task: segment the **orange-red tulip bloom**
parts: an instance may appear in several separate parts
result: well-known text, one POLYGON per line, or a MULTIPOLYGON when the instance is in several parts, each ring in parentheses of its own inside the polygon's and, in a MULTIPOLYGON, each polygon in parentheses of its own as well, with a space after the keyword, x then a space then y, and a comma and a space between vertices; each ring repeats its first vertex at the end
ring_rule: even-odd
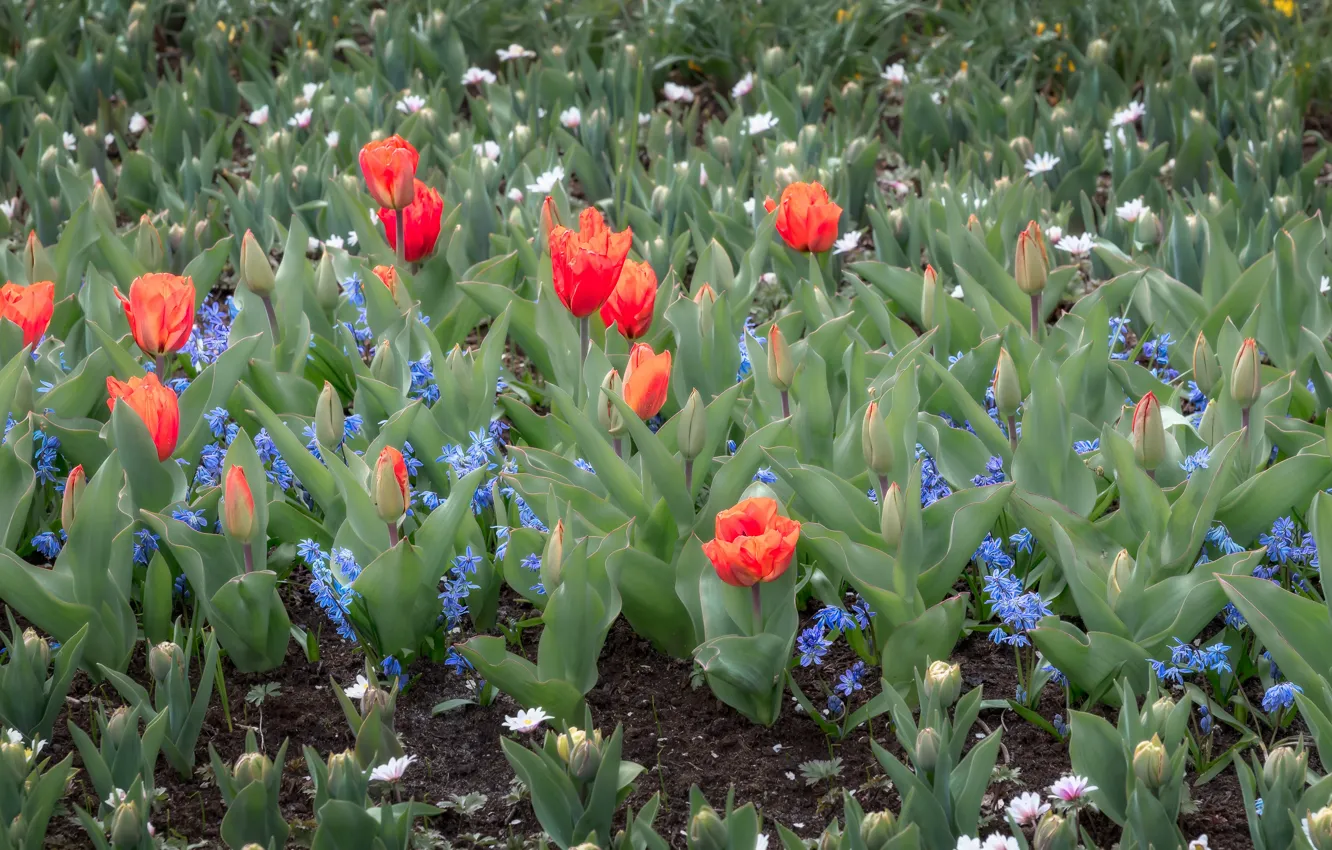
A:
MULTIPOLYGON (((415 180, 415 198, 402 212, 404 216, 405 240, 404 259, 409 262, 415 262, 431 254, 435 247, 440 231, 443 206, 442 198, 437 191, 420 180, 415 180)), ((398 213, 387 207, 382 207, 378 214, 384 226, 386 238, 391 248, 397 250, 396 222, 398 213)))
POLYGON ((24 346, 33 345, 40 340, 49 325, 54 309, 54 282, 43 281, 24 286, 8 282, 0 289, 0 316, 17 324, 23 331, 24 346))
POLYGON ((658 284, 655 272, 649 263, 625 260, 618 284, 601 310, 601 317, 608 329, 613 322, 626 339, 635 339, 646 334, 652 323, 658 284))
POLYGON ((124 401, 137 413, 146 426, 155 446, 160 461, 164 461, 171 456, 176 446, 179 432, 180 418, 176 393, 162 385, 155 373, 149 373, 142 377, 133 377, 127 382, 122 382, 113 377, 107 377, 108 408, 113 409, 118 402, 124 401))
POLYGON ((419 152, 408 142, 396 134, 386 139, 367 143, 360 151, 359 164, 368 192, 380 206, 395 209, 403 209, 412 203, 415 190, 415 174, 419 161, 419 152))
POLYGON ((549 246, 552 262, 554 288, 559 299, 575 317, 584 318, 596 312, 607 300, 616 286, 632 242, 631 228, 615 234, 607 227, 599 211, 589 206, 580 213, 578 232, 556 224, 550 231, 549 246))
POLYGON ((655 355, 650 346, 640 343, 633 346, 624 378, 623 398, 641 419, 649 419, 658 413, 666 401, 671 371, 671 355, 668 350, 655 355))
POLYGON ((389 289, 390 293, 396 294, 397 287, 399 282, 396 267, 391 265, 380 265, 373 267, 372 272, 389 289))
POLYGON ((410 488, 407 468, 401 452, 392 446, 385 446, 379 455, 374 473, 374 493, 376 508, 381 519, 388 523, 396 523, 410 504, 410 488))
POLYGON ((715 520, 715 538, 703 545, 703 551, 712 563, 722 581, 734 586, 749 587, 759 582, 773 581, 784 573, 792 561, 800 531, 800 522, 778 515, 778 503, 772 498, 756 497, 743 500, 733 508, 719 512, 715 520))
POLYGON ((783 190, 778 203, 768 197, 765 202, 765 209, 769 212, 778 209, 775 223, 776 229, 789 246, 799 251, 819 253, 829 250, 837 239, 839 221, 842 211, 841 207, 831 201, 825 188, 818 182, 809 183, 795 182, 790 184, 783 190))
POLYGON ((228 471, 224 483, 223 518, 226 531, 239 540, 246 541, 252 536, 254 528, 255 512, 254 500, 244 469, 238 465, 232 465, 228 471))
POLYGON ((115 293, 121 302, 136 343, 145 354, 155 357, 179 351, 187 343, 193 329, 195 289, 191 278, 167 273, 154 273, 138 277, 131 284, 128 298, 117 289, 115 293))

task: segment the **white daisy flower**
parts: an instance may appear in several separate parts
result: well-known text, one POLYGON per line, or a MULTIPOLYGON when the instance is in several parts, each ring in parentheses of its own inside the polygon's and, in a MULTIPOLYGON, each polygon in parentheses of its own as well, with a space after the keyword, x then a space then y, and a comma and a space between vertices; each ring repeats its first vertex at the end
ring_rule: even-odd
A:
MULTIPOLYGON (((1097 786, 1091 785, 1089 780, 1085 777, 1076 775, 1067 775, 1062 777, 1049 787, 1050 797, 1065 805, 1075 805, 1081 803, 1086 796, 1092 791, 1098 790, 1097 786)), ((1077 237, 1067 237, 1071 239, 1077 237)))
POLYGON ((348 247, 354 247, 358 245, 359 238, 355 230, 349 232, 345 240, 348 247))
POLYGON ((516 186, 509 189, 505 196, 511 201, 516 204, 522 203, 524 199, 524 193, 516 186))
POLYGON ((1084 233, 1076 236, 1071 235, 1063 237, 1055 244, 1057 248, 1076 257, 1082 257, 1088 255, 1094 246, 1094 238, 1089 234, 1084 233))
POLYGON ((1125 108, 1115 112, 1111 121, 1111 126, 1116 127, 1120 127, 1135 123, 1145 115, 1146 111, 1145 107, 1140 101, 1134 100, 1129 103, 1125 108))
POLYGON ((859 247, 861 232, 860 230, 855 230, 842 235, 835 243, 833 247, 833 253, 837 255, 847 253, 859 247))
POLYGON ((743 206, 746 215, 753 217, 756 206, 756 199, 752 197, 744 201, 743 206))
POLYGON ((965 295, 964 291, 960 284, 954 286, 950 293, 951 297, 961 300, 965 295))
POLYGON ((401 780, 407 768, 418 759, 414 756, 392 757, 384 764, 374 768, 370 776, 370 781, 380 781, 395 783, 401 780))
POLYGON ((6 736, 10 744, 18 744, 22 743, 22 735, 16 730, 11 728, 6 730, 6 736))
POLYGON ((881 73, 881 78, 890 84, 896 86, 904 85, 909 81, 903 63, 894 63, 886 66, 881 73))
POLYGON ((501 152, 498 143, 492 140, 487 140, 480 143, 476 143, 472 146, 474 151, 478 156, 483 156, 493 161, 497 161, 501 152))
POLYGON ((498 80, 494 72, 474 66, 468 69, 463 75, 461 79, 462 84, 467 86, 485 84, 493 84, 498 80))
POLYGON ((1015 837, 1009 836, 1005 836, 999 833, 991 833, 985 840, 981 846, 981 850, 1019 850, 1019 845, 1015 837))
POLYGON ((1103 142, 1103 146, 1106 151, 1113 150, 1116 138, 1122 146, 1128 143, 1128 137, 1123 127, 1107 129, 1103 142))
POLYGON ((956 843, 954 850, 982 850, 981 842, 979 838, 964 836, 959 837, 956 843))
POLYGON ((537 114, 538 118, 543 118, 549 113, 542 107, 538 107, 537 114))
POLYGON ((666 98, 673 102, 684 102, 688 103, 693 102, 695 97, 694 92, 687 87, 671 82, 666 82, 663 87, 663 93, 666 98))
POLYGON ((414 114, 424 107, 426 101, 424 97, 409 94, 400 99, 396 104, 396 110, 404 114, 414 114))
POLYGON ((104 137, 104 144, 106 148, 110 149, 116 140, 114 133, 107 133, 104 137))
POLYGON ((564 179, 566 173, 561 165, 556 166, 538 176, 533 183, 527 185, 526 190, 530 193, 541 195, 549 194, 556 185, 564 179))
POLYGON ((62 135, 62 144, 65 150, 70 151, 74 151, 76 147, 76 139, 75 135, 69 132, 64 132, 62 135))
POLYGON ((1052 171, 1059 162, 1060 158, 1049 153, 1039 153, 1024 163, 1024 167, 1030 177, 1035 175, 1052 171))
POLYGON ((1048 242, 1052 244, 1059 242, 1063 235, 1063 231, 1061 227, 1057 225, 1052 225, 1045 229, 1045 235, 1048 242))
POLYGON ((344 249, 344 238, 335 234, 325 241, 324 246, 326 250, 330 248, 337 249, 344 249))
POLYGON ((1050 809, 1050 805, 1044 802, 1041 796, 1033 792, 1025 792, 1010 800, 1007 809, 1008 815, 1017 823, 1022 826, 1033 824, 1050 809))
POLYGON ((269 107, 265 104, 249 113, 247 120, 252 126, 261 126, 267 123, 269 116, 269 107))
POLYGON ((288 120, 288 126, 303 129, 308 128, 311 122, 313 113, 312 109, 307 108, 298 112, 288 120))
POLYGON ((738 99, 749 93, 753 90, 755 83, 755 78, 753 72, 748 72, 731 88, 731 95, 733 99, 738 99))
POLYGON ((537 54, 533 51, 525 48, 521 45, 516 43, 512 43, 506 48, 496 50, 499 61, 513 61, 526 58, 535 58, 537 54))
POLYGON ((568 129, 573 129, 579 127, 581 123, 581 112, 577 106, 572 106, 560 112, 559 119, 561 124, 568 129))
POLYGON ((765 834, 759 834, 756 838, 754 846, 756 850, 768 850, 769 842, 769 837, 765 834))
POLYGON ((307 253, 311 254, 321 251, 323 244, 316 237, 309 237, 307 243, 307 253))
POLYGON ((1203 834, 1188 843, 1186 850, 1210 850, 1207 834, 1203 834))
POLYGON ((122 789, 114 788, 108 795, 105 802, 108 807, 113 809, 124 803, 128 797, 127 792, 122 789))
POLYGON ((140 113, 136 112, 130 118, 128 124, 128 129, 131 134, 140 134, 146 130, 149 125, 147 119, 140 113))
POLYGON ((775 116, 772 112, 766 112, 747 117, 746 122, 746 126, 747 132, 751 135, 759 135, 777 126, 778 122, 775 116))
POLYGON ((327 147, 332 148, 337 147, 340 139, 340 133, 336 129, 326 134, 324 138, 327 147))
POLYGON ((1141 196, 1117 207, 1116 212, 1117 216, 1123 221, 1131 223, 1135 222, 1145 213, 1151 210, 1144 202, 1144 198, 1141 196))
POLYGON ((506 727, 513 732, 528 733, 533 732, 537 729, 546 721, 553 718, 540 707, 532 709, 521 710, 514 716, 506 716, 504 722, 506 727))
POLYGON ((930 97, 934 104, 939 105, 943 103, 944 98, 941 92, 936 91, 931 93, 930 97))

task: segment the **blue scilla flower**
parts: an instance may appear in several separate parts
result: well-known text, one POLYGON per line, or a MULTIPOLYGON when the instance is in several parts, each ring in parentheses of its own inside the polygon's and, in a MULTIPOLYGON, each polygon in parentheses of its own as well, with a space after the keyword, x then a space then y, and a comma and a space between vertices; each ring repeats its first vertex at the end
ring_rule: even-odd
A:
POLYGON ((191 511, 184 508, 177 508, 172 510, 171 514, 172 518, 185 524, 196 531, 203 531, 207 526, 207 520, 203 510, 191 511))
MULTIPOLYGON (((360 568, 349 549, 335 549, 326 563, 323 558, 323 554, 315 545, 312 552, 311 547, 306 547, 309 557, 305 556, 313 577, 309 588, 317 602, 335 626, 338 634, 346 640, 358 642, 347 615, 351 604, 356 595, 350 586, 360 574, 360 568)), ((306 544, 314 541, 301 541, 306 544)))
POLYGON ((474 670, 473 666, 464 656, 459 653, 455 647, 450 647, 449 651, 444 663, 458 675, 463 675, 474 670))
POLYGON ((916 448, 916 457, 922 461, 921 507, 927 507, 935 502, 952 494, 952 490, 939 471, 934 459, 921 444, 917 443, 916 448))
MULTIPOLYGON (((454 444, 444 445, 442 454, 435 460, 453 467, 457 476, 461 478, 479 469, 490 471, 498 469, 495 459, 497 453, 494 440, 488 432, 469 432, 470 443, 465 447, 454 444)), ((472 506, 474 514, 479 514, 491 505, 492 496, 488 477, 483 477, 472 497, 472 506)))
POLYGON ((465 550, 464 554, 455 557, 453 562, 455 569, 461 574, 475 574, 482 562, 482 557, 473 553, 472 547, 468 545, 465 550))
POLYGON ((800 656, 800 662, 801 666, 821 665, 831 645, 826 638, 825 632, 822 626, 815 624, 802 631, 796 640, 796 649, 800 656))
POLYGON ((594 468, 588 461, 581 457, 580 457, 575 460, 575 467, 588 473, 596 476, 596 472, 594 468))
POLYGON ((159 537, 147 529, 141 529, 134 534, 135 542, 133 549, 133 562, 147 566, 152 556, 158 549, 159 537))
POLYGON ((1016 551, 1020 553, 1024 552, 1030 554, 1033 552, 1034 538, 1032 534, 1027 528, 1023 527, 1016 533, 1009 538, 1009 542, 1016 547, 1016 551))
POLYGON ((1243 547, 1234 541, 1225 525, 1221 523, 1215 523, 1205 534, 1205 542, 1210 543, 1224 554, 1229 555, 1245 551, 1243 547))
POLYGON ((1005 551, 1001 542, 988 533, 972 556, 972 560, 985 562, 989 567, 1004 569, 1011 568, 1014 564, 1013 558, 1005 551))
POLYGON ((1262 707, 1265 712, 1272 712, 1291 707, 1294 703, 1296 693, 1303 693, 1303 689, 1292 682, 1279 682, 1266 690, 1262 702, 1262 707))
POLYGON ((1099 438, 1095 438, 1089 441, 1082 440, 1074 442, 1073 446, 1074 452, 1080 455, 1094 452, 1099 450, 1099 438))
POLYGON ((47 483, 58 484, 61 477, 56 466, 57 456, 60 443, 58 438, 45 435, 41 430, 33 432, 33 441, 38 445, 34 451, 35 477, 38 484, 47 483))
POLYGON ((1063 718, 1061 714, 1056 714, 1052 719, 1052 724, 1061 737, 1067 738, 1070 732, 1070 728, 1063 718))
POLYGON ((1296 557, 1295 527, 1292 519, 1288 516, 1279 518, 1273 522, 1270 532, 1259 535, 1259 544, 1267 548, 1268 559, 1275 563, 1285 564, 1296 557))
POLYGON ((62 547, 59 537, 53 532, 48 530, 40 533, 32 538, 31 543, 35 550, 48 559, 53 559, 57 557, 60 552, 62 547))
POLYGON ((757 336, 754 332, 756 327, 754 317, 746 317, 744 324, 744 329, 740 337, 738 345, 741 361, 737 371, 736 380, 738 382, 744 379, 752 370, 752 365, 747 346, 747 337, 752 335, 757 343, 762 344, 766 343, 766 338, 757 336))
POLYGON ((1208 468, 1209 450, 1206 446, 1196 452, 1186 457, 1183 462, 1179 463, 1179 467, 1186 472, 1186 477, 1190 478, 1193 473, 1199 469, 1204 469, 1208 468))
POLYGON ((834 715, 840 715, 845 709, 845 704, 843 700, 835 694, 829 694, 827 702, 827 713, 834 715))
POLYGON ((388 679, 397 678, 398 682, 399 688, 405 687, 408 678, 402 670, 401 663, 394 656, 390 655, 385 657, 380 664, 381 674, 388 679))
POLYGON ((859 626, 854 615, 839 607, 833 606, 826 606, 813 617, 814 621, 828 631, 844 631, 857 630, 859 626))
POLYGON ((858 596, 856 600, 851 607, 851 612, 857 623, 858 628, 865 630, 869 628, 870 621, 875 615, 868 602, 858 596))
POLYGON ((855 692, 863 689, 862 679, 866 672, 866 664, 862 661, 856 661, 852 666, 840 675, 834 689, 837 692, 848 698, 855 692))
POLYGON ((343 281, 341 285, 341 289, 355 307, 362 308, 365 306, 365 297, 361 277, 357 274, 353 273, 350 277, 343 281))
POLYGON ((535 553, 531 553, 521 559, 520 566, 532 572, 539 572, 542 565, 542 556, 535 553))
POLYGON ((1040 667, 1041 672, 1045 672, 1050 674, 1049 681, 1059 686, 1065 686, 1068 681, 1066 676, 1058 669, 1049 664, 1045 664, 1040 667))
POLYGON ((310 538, 306 538, 299 541, 297 548, 297 555, 309 566, 313 566, 322 564, 326 561, 328 556, 324 553, 318 542, 310 538))
POLYGON ((509 441, 509 432, 511 427, 509 423, 502 419, 492 419, 488 425, 488 433, 496 446, 504 446, 509 441))
POLYGON ((768 467, 761 467, 756 472, 752 480, 768 484, 774 484, 778 479, 777 475, 768 467))
POLYGON ((1228 603, 1222 611, 1225 624, 1231 628, 1242 629, 1247 626, 1247 622, 1243 616, 1234 605, 1233 603, 1228 603))
POLYGON ((1003 468, 1003 461, 1001 457, 993 456, 987 461, 986 468, 986 474, 982 475, 978 475, 972 478, 972 484, 976 486, 986 486, 1003 483, 1005 479, 1003 468))
POLYGON ((1213 719, 1208 705, 1203 704, 1199 706, 1199 719, 1198 723, 1200 731, 1205 735, 1210 734, 1213 727, 1213 719))

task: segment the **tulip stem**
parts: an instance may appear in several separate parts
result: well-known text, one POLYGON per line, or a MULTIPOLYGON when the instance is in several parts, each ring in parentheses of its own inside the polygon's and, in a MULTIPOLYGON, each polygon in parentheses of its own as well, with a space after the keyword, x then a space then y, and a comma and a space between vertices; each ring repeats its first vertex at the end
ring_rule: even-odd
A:
POLYGON ((615 436, 612 438, 613 448, 618 458, 623 459, 622 441, 619 436, 615 436))
MULTIPOLYGON (((590 347, 590 318, 586 316, 579 319, 580 341, 580 366, 578 378, 578 384, 581 388, 586 377, 583 374, 590 347)), ((587 388, 589 392, 591 388, 587 388)))
POLYGON ((396 254, 399 265, 406 266, 405 251, 405 210, 397 210, 395 217, 396 243, 396 254))
POLYGON ((274 307, 270 296, 266 294, 260 297, 265 306, 275 347, 279 341, 278 323, 274 307))
POLYGON ((1245 439, 1247 439, 1247 434, 1250 424, 1251 407, 1245 407, 1241 409, 1242 430, 1246 432, 1245 439))
POLYGON ((789 418, 790 414, 789 395, 789 391, 785 389, 780 391, 781 400, 782 404, 783 418, 789 418))
POLYGON ((244 556, 244 565, 246 574, 254 572, 254 560, 252 548, 252 544, 247 541, 242 544, 244 556))
POLYGON ((763 633, 763 624, 761 594, 761 586, 758 582, 751 586, 751 601, 754 624, 754 634, 757 635, 763 633))
POLYGON ((884 502, 889 484, 887 475, 879 475, 879 502, 881 506, 884 502))
POLYGON ((167 362, 164 354, 157 354, 155 357, 155 371, 160 382, 165 383, 168 377, 167 372, 167 362))
POLYGON ((1010 446, 1013 451, 1017 450, 1018 438, 1016 417, 1011 415, 1007 417, 1007 426, 1009 434, 1010 446))
POLYGON ((684 464, 684 471, 686 490, 688 492, 692 495, 693 460, 686 457, 684 464))
POLYGON ((1042 322, 1041 317, 1041 293, 1036 293, 1031 296, 1031 335, 1034 340, 1039 340, 1039 333, 1042 322))
POLYGON ((391 548, 392 547, 397 545, 400 539, 399 531, 396 522, 387 523, 387 525, 391 548))

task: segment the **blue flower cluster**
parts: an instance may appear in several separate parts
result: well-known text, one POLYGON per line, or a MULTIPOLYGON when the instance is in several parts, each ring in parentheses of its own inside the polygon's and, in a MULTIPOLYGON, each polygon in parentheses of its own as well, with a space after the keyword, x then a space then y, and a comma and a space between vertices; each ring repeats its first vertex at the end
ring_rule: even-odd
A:
POLYGON ((1265 712, 1272 712, 1291 707, 1294 703, 1296 693, 1303 693, 1303 688, 1289 681, 1278 683, 1267 689, 1262 700, 1262 707, 1265 712))
MULTIPOLYGON (((495 461, 498 456, 495 439, 488 432, 469 432, 471 443, 465 447, 455 444, 444 445, 442 454, 436 458, 436 462, 452 466, 459 479, 479 469, 493 471, 499 468, 495 461)), ((478 485, 472 497, 472 508, 474 513, 479 515, 486 508, 492 505, 490 479, 486 475, 478 485)))
POLYGON ((1179 463, 1179 467, 1186 472, 1186 477, 1191 478, 1192 474, 1199 469, 1204 469, 1208 468, 1209 455, 1209 447, 1203 447, 1193 454, 1186 457, 1183 462, 1179 463))
POLYGON ((766 344, 766 338, 755 335, 756 325, 754 317, 746 317, 744 324, 744 329, 740 337, 738 345, 741 361, 737 371, 736 380, 738 382, 744 379, 752 370, 752 365, 747 347, 747 336, 752 335, 759 344, 766 344))
POLYGON ((461 619, 468 611, 466 601, 472 589, 479 589, 478 585, 472 584, 468 577, 476 573, 482 561, 482 556, 474 554, 470 544, 463 555, 456 556, 449 572, 443 579, 443 589, 438 596, 441 601, 444 628, 451 630, 460 624, 461 619))
MULTIPOLYGON (((984 578, 984 588, 987 600, 994 614, 1000 618, 1002 624, 991 631, 990 638, 995 644, 1025 647, 1031 645, 1027 632, 1034 628, 1040 619, 1052 613, 1038 592, 1025 590, 1023 582, 1011 573, 1012 559, 999 547, 997 551, 991 545, 986 555, 978 558, 985 561, 990 568, 984 578), (1003 559, 1007 559, 1007 565, 1003 565, 1003 559)), ((982 549, 988 548, 983 540, 982 549)), ((993 540, 987 534, 987 541, 993 540)))
POLYGON ((135 541, 132 554, 134 563, 144 565, 149 563, 153 554, 158 550, 160 538, 148 529, 139 529, 134 535, 135 541))
POLYGON ((298 554, 310 569, 313 576, 310 587, 318 604, 334 624, 339 635, 345 639, 354 642, 358 640, 348 618, 351 603, 356 594, 351 585, 362 571, 349 549, 334 549, 331 558, 326 555, 316 541, 306 538, 298 544, 298 554))
POLYGON ((1270 532, 1260 535, 1258 543, 1266 548, 1270 567, 1256 569, 1254 575, 1270 579, 1277 571, 1278 565, 1305 565, 1318 566, 1317 548, 1311 533, 1307 531, 1299 533, 1293 520, 1288 516, 1279 518, 1273 522, 1270 532))
POLYGON ((1205 648, 1197 648, 1175 637, 1176 644, 1172 647, 1169 661, 1148 660, 1152 670, 1160 681, 1182 684, 1185 675, 1209 672, 1217 675, 1232 672, 1232 666, 1226 654, 1230 649, 1228 645, 1217 643, 1205 648))
POLYGON ((233 297, 229 295, 222 301, 213 296, 208 297, 195 315, 195 327, 182 351, 190 360, 195 370, 200 370, 213 363, 227 348, 231 324, 240 310, 233 297))
POLYGON ((978 487, 999 484, 1005 482, 1005 475, 1003 469, 1003 461, 1001 457, 995 456, 991 456, 986 464, 986 474, 972 477, 972 484, 978 487))
POLYGON ((441 393, 435 378, 432 365, 432 355, 428 352, 419 360, 410 362, 409 367, 411 383, 409 391, 409 396, 414 399, 421 399, 429 407, 439 400, 441 393))
POLYGON ((33 433, 33 440, 37 445, 34 452, 35 476, 37 484, 51 483, 55 484, 58 492, 64 489, 59 471, 56 467, 57 456, 60 445, 59 439, 53 436, 48 436, 39 430, 33 433))

